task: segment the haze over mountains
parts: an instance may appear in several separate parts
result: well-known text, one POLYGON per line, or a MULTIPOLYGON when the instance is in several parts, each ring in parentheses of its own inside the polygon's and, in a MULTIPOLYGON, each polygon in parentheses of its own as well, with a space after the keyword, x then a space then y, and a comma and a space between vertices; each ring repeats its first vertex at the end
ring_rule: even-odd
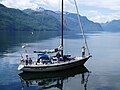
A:
MULTIPOLYGON (((60 29, 61 23, 61 13, 59 12, 54 12, 50 10, 44 10, 46 9, 39 7, 41 8, 35 9, 37 10, 26 9, 22 11, 18 9, 8 8, 1 4, 0 5, 0 30, 39 30, 43 31, 43 30, 47 31, 62 30, 60 29)), ((119 20, 115 22, 110 22, 110 24, 101 24, 101 25, 98 23, 94 23, 94 22, 87 19, 88 18, 84 16, 80 16, 81 21, 83 26, 83 29, 88 32, 93 31, 103 31, 103 30, 101 26, 102 25, 104 29, 104 30, 108 30, 107 26, 108 27, 112 26, 111 27, 115 25, 117 26, 119 24, 116 23, 120 23, 120 21, 119 20)), ((64 12, 64 29, 67 30, 79 30, 79 26, 77 18, 77 14, 74 13, 64 12)), ((120 27, 118 27, 117 28, 117 30, 120 30, 119 28, 120 28, 120 27)), ((116 29, 114 28, 113 28, 114 30, 116 29)))

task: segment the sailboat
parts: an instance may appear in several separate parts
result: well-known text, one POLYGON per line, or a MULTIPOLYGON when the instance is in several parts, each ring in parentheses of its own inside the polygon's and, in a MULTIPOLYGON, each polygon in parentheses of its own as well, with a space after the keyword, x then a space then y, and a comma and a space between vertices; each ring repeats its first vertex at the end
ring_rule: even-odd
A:
POLYGON ((64 51, 63 46, 64 48, 63 44, 64 45, 63 41, 64 39, 64 25, 63 23, 64 19, 63 21, 64 16, 63 7, 63 0, 62 1, 62 7, 61 20, 62 18, 61 23, 62 21, 61 25, 62 29, 61 27, 61 45, 59 47, 52 50, 44 50, 34 51, 34 54, 35 52, 38 56, 37 60, 34 62, 32 62, 31 58, 29 61, 28 59, 28 55, 26 55, 26 59, 23 58, 23 56, 21 56, 21 62, 19 66, 18 65, 18 70, 25 72, 48 72, 59 71, 67 69, 76 67, 77 66, 83 66, 85 63, 91 56, 89 52, 89 51, 86 38, 84 34, 83 27, 82 29, 82 24, 80 20, 79 13, 77 5, 76 0, 74 0, 75 2, 76 7, 78 15, 78 19, 80 26, 81 31, 83 35, 84 42, 84 46, 82 48, 82 54, 81 58, 80 56, 73 57, 70 55, 64 55, 64 51), (56 53, 56 55, 55 56, 51 56, 50 52, 51 53, 56 53), (87 50, 87 54, 86 52, 87 50))

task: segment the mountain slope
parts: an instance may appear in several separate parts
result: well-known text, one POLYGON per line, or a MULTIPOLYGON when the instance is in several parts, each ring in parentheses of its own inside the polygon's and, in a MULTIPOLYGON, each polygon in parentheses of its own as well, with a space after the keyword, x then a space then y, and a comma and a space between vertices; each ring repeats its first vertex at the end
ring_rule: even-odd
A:
MULTIPOLYGON (((100 24, 99 23, 95 23, 87 19, 87 17, 83 16, 79 16, 82 23, 82 28, 83 26, 84 31, 102 31, 102 28, 100 24)), ((80 30, 79 27, 80 29, 77 17, 77 14, 71 13, 66 13, 65 16, 66 22, 68 22, 67 26, 70 28, 72 28, 74 30, 80 30)))
POLYGON ((108 31, 116 32, 120 31, 120 20, 113 20, 113 21, 105 23, 102 23, 101 25, 103 28, 103 30, 108 31))
POLYGON ((47 16, 39 13, 36 13, 36 16, 27 14, 28 13, 25 13, 20 10, 16 9, 8 8, 2 5, 0 5, 0 30, 59 30, 60 25, 59 23, 55 18, 48 15, 47 16), (43 21, 42 19, 44 18, 45 20, 43 21), (39 18, 36 17, 39 16, 39 18), (47 25, 44 24, 48 23, 47 24, 47 25))
MULTIPOLYGON (((1 4, 0 5, 0 30, 43 30, 47 31, 50 30, 48 31, 55 30, 61 30, 61 13, 59 12, 55 12, 50 10, 46 10, 42 8, 40 8, 35 11, 36 10, 26 9, 22 11, 18 9, 8 8, 1 4)), ((69 30, 76 31, 80 30, 77 18, 77 14, 72 13, 68 13, 64 12, 64 30, 69 30)), ((88 20, 85 16, 80 16, 81 21, 83 26, 83 29, 88 32, 91 31, 101 31, 102 29, 100 25, 101 24, 95 23, 93 22, 88 20)))
MULTIPOLYGON (((80 30, 80 29, 78 21, 77 14, 73 13, 64 12, 64 24, 66 28, 67 26, 68 30, 76 31, 80 30)), ((80 16, 81 22, 82 22, 83 28, 86 32, 93 31, 102 31, 102 28, 100 24, 98 23, 94 23, 94 22, 87 19, 88 18, 84 16, 80 16)), ((61 22, 61 18, 60 20, 61 16, 61 13, 59 12, 55 12, 48 10, 43 10, 45 11, 41 11, 44 13, 50 15, 54 17, 59 21, 61 22)))
POLYGON ((35 17, 33 18, 42 24, 41 25, 42 30, 60 30, 60 26, 61 24, 56 18, 49 14, 44 13, 46 12, 40 11, 35 11, 30 9, 27 9, 23 10, 23 12, 31 16, 31 17, 35 17))

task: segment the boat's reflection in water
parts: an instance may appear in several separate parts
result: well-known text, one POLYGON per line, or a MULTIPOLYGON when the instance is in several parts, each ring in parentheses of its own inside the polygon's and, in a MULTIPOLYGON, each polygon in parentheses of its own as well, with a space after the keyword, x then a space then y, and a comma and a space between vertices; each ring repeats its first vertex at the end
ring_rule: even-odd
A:
POLYGON ((90 72, 88 70, 85 66, 78 66, 80 67, 76 67, 71 69, 63 70, 65 71, 52 72, 32 73, 25 72, 19 73, 19 74, 21 81, 22 85, 22 89, 24 89, 24 88, 36 85, 38 85, 38 86, 40 90, 43 89, 48 89, 57 88, 61 90, 63 90, 63 87, 64 81, 70 77, 74 77, 76 75, 80 75, 81 77, 81 84, 85 85, 84 86, 84 89, 87 90, 87 83, 90 72))

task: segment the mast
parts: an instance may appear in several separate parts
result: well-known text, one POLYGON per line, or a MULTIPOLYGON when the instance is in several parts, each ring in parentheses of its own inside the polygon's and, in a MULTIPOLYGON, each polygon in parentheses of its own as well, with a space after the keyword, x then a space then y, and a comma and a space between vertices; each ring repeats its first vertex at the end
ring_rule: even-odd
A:
MULTIPOLYGON (((63 20, 63 0, 62 1, 62 3, 61 10, 62 8, 61 12, 62 10, 61 17, 62 20, 61 21, 61 45, 63 49, 63 27, 64 29, 63 25, 64 27, 63 20)), ((61 52, 62 58, 63 56, 63 50, 62 48, 61 52)))

